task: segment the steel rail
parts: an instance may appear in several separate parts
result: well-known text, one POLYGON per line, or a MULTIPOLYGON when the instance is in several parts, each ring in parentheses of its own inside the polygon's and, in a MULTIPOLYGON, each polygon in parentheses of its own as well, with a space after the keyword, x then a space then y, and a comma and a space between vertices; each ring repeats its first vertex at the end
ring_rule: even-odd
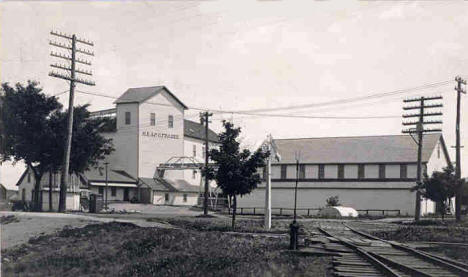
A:
POLYGON ((333 235, 320 227, 317 229, 328 236, 333 237, 339 241, 346 246, 356 251, 359 255, 363 257, 372 264, 380 270, 387 276, 396 277, 402 277, 402 276, 386 265, 370 254, 366 251, 355 245, 341 239, 333 235))
POLYGON ((459 274, 463 274, 460 276, 468 276, 468 264, 466 264, 456 261, 442 257, 412 248, 400 243, 385 240, 364 232, 355 229, 351 227, 346 224, 342 224, 346 227, 353 232, 365 237, 372 239, 377 240, 388 243, 393 247, 397 249, 405 251, 413 254, 423 259, 424 260, 443 267, 453 272, 459 274))

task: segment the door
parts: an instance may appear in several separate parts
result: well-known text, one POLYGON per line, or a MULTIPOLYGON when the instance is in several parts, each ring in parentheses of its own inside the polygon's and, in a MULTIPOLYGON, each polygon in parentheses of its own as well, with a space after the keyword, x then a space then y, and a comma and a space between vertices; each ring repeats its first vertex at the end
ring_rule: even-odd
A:
POLYGON ((124 188, 124 193, 123 200, 125 201, 129 201, 129 188, 124 188))

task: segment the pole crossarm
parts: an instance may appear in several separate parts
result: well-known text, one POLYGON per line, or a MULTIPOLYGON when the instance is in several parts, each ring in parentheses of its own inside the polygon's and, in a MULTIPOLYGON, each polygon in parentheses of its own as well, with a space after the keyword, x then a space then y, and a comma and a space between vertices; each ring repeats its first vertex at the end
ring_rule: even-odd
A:
MULTIPOLYGON (((424 106, 425 110, 427 108, 434 108, 443 107, 443 105, 441 104, 434 104, 432 105, 426 105, 424 106)), ((409 107, 403 107, 403 110, 408 110, 419 109, 422 107, 418 106, 411 106, 409 107)))
POLYGON ((427 100, 440 100, 444 98, 441 96, 434 96, 432 97, 423 97, 411 99, 404 99, 403 101, 404 103, 413 102, 418 102, 422 100, 420 99, 427 100))
MULTIPOLYGON (((441 124, 444 122, 440 121, 425 121, 421 124, 441 124)), ((420 123, 416 121, 417 122, 404 122, 401 124, 405 126, 412 125, 417 125, 420 123)))
POLYGON ((442 129, 425 129, 421 131, 416 130, 412 129, 406 129, 401 132, 407 134, 413 133, 424 132, 422 133, 431 132, 442 132, 442 129))
MULTIPOLYGON (((64 55, 60 53, 52 52, 50 54, 51 56, 63 59, 70 61, 72 61, 72 58, 69 56, 64 55)), ((91 62, 77 58, 76 58, 73 60, 77 63, 79 63, 87 65, 92 65, 91 62)))
MULTIPOLYGON (((55 36, 71 40, 74 38, 72 37, 74 36, 63 33, 55 31, 51 31, 50 34, 55 36)), ((75 38, 76 42, 82 43, 90 46, 94 46, 94 43, 90 41, 83 39, 79 38, 75 38)))
POLYGON ((91 86, 95 86, 95 82, 90 81, 77 78, 72 78, 69 76, 63 75, 59 73, 54 72, 50 72, 49 75, 49 76, 58 78, 70 81, 72 81, 83 84, 91 86))
MULTIPOLYGON (((51 64, 50 66, 58 69, 61 69, 69 71, 73 70, 71 68, 66 66, 66 65, 55 64, 51 64)), ((79 69, 75 69, 75 72, 78 73, 86 75, 92 76, 92 71, 83 70, 79 69)))
MULTIPOLYGON (((423 116, 439 116, 443 115, 442 112, 436 112, 432 113, 424 113, 423 116)), ((420 117, 420 114, 407 114, 409 115, 404 115, 401 117, 405 118, 416 117, 420 117)))

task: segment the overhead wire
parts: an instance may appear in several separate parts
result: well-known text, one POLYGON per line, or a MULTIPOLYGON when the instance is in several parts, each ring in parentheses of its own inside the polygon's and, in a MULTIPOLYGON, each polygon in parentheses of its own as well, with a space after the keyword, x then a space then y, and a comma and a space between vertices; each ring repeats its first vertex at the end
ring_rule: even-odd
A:
MULTIPOLYGON (((209 111, 218 115, 227 114, 231 114, 231 118, 235 114, 245 115, 242 117, 237 117, 237 119, 261 117, 290 118, 315 119, 357 119, 361 120, 370 119, 385 119, 400 118, 400 115, 355 116, 323 116, 288 114, 258 113, 255 111, 267 109, 260 109, 240 111, 229 111, 218 109, 213 109, 198 107, 189 107, 189 109, 201 111, 209 111)), ((413 91, 417 91, 425 89, 440 87, 451 83, 451 79, 450 81, 446 81, 422 85, 420 86, 406 89, 402 89, 389 92, 381 93, 346 99, 310 104, 306 107, 327 107, 333 104, 334 105, 347 104, 358 101, 370 100, 382 98, 413 91)), ((160 127, 166 125, 168 121, 156 121, 157 123, 153 126, 150 122, 142 124, 131 125, 120 128, 121 131, 132 130, 138 128, 142 129, 154 127, 160 127)), ((75 90, 79 93, 113 99, 119 99, 117 97, 104 94, 79 90, 75 90)), ((193 114, 191 115, 175 115, 173 118, 174 122, 180 122, 184 119, 192 117, 199 116, 198 114, 193 114)), ((306 105, 282 107, 278 109, 294 109, 296 108, 303 109, 306 105)), ((146 104, 162 106, 173 106, 168 104, 151 102, 147 101, 146 104)), ((276 110, 279 108, 268 109, 268 111, 276 110)), ((216 120, 220 118, 212 118, 216 120)))

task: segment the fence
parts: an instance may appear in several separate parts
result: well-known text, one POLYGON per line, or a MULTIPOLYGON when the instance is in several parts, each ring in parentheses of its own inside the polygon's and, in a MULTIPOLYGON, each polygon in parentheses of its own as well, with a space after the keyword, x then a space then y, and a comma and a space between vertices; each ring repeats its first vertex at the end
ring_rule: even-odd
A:
MULTIPOLYGON (((237 213, 241 215, 263 215, 266 213, 264 212, 265 208, 263 207, 238 207, 237 209, 237 213)), ((276 208, 272 208, 272 215, 277 215, 281 216, 286 215, 293 215, 294 213, 294 208, 286 208, 274 207, 276 208)), ((296 210, 296 214, 299 215, 303 215, 312 216, 317 215, 317 214, 320 209, 321 208, 297 208, 296 210)), ((228 208, 228 213, 231 214, 231 212, 232 208, 228 208)))
MULTIPOLYGON (((208 205, 209 209, 214 210, 221 210, 225 208, 228 208, 229 204, 228 205, 228 200, 227 198, 217 197, 208 197, 208 205)), ((203 196, 199 196, 198 199, 198 206, 203 207, 204 199, 204 197, 203 196)))
MULTIPOLYGON (((401 211, 397 209, 358 209, 359 214, 362 216, 364 215, 369 216, 401 216, 401 211)), ((241 215, 263 215, 266 213, 264 212, 265 208, 263 207, 237 207, 237 213, 241 215)), ((321 208, 296 208, 296 215, 307 216, 317 216, 321 208)), ((293 215, 294 211, 294 208, 288 208, 276 207, 272 209, 272 215, 276 215, 280 216, 287 215, 293 215)), ((232 208, 228 208, 228 213, 231 214, 232 208)))
POLYGON ((363 212, 365 212, 365 215, 370 216, 374 216, 378 215, 383 216, 399 216, 401 215, 401 211, 397 209, 359 209, 356 211, 358 211, 360 215, 364 215, 363 212))

